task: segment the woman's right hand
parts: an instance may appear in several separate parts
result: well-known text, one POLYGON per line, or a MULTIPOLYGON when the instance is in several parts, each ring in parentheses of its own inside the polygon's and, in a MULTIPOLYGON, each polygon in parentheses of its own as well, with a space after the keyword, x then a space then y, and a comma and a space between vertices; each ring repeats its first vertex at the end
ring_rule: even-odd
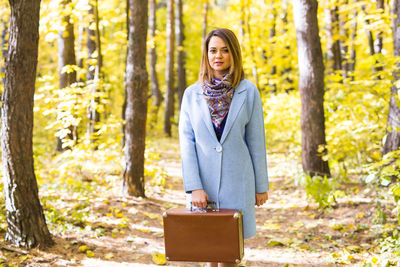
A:
POLYGON ((199 208, 206 208, 207 206, 207 204, 208 196, 204 190, 200 189, 198 190, 193 190, 192 193, 192 205, 199 208))

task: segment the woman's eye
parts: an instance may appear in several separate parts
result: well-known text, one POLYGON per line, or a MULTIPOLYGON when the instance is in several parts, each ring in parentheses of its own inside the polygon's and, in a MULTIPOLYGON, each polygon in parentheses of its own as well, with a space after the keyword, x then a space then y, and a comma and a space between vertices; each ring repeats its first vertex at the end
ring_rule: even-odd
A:
POLYGON ((208 52, 212 53, 215 53, 216 51, 217 50, 213 49, 208 52))
POLYGON ((223 52, 225 53, 229 53, 229 50, 228 49, 224 49, 223 52))

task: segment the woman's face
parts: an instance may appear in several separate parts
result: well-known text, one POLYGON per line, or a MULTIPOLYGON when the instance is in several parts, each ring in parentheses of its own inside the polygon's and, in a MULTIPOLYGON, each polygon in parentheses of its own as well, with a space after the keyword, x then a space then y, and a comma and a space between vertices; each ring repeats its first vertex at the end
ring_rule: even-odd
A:
POLYGON ((217 36, 213 36, 210 40, 208 46, 208 57, 209 63, 214 72, 214 76, 219 79, 222 79, 223 75, 224 75, 229 72, 229 69, 231 65, 231 59, 230 52, 227 45, 225 43, 221 38, 217 36))

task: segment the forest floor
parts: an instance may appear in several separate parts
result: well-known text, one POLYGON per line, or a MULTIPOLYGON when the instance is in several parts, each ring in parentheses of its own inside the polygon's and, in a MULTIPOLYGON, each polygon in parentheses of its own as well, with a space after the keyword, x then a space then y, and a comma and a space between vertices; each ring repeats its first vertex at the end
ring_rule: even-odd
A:
MULTIPOLYGON (((39 180, 41 200, 45 210, 49 228, 53 235, 55 243, 53 247, 43 250, 36 249, 26 250, 16 248, 4 241, 5 233, 5 224, 0 229, 0 266, 157 266, 163 263, 164 244, 163 239, 162 212, 173 207, 183 207, 185 203, 180 167, 179 148, 177 139, 164 139, 147 145, 152 152, 147 153, 147 159, 152 165, 147 172, 150 178, 146 180, 146 198, 123 197, 119 194, 120 174, 121 165, 113 161, 100 163, 96 160, 81 162, 78 168, 70 167, 68 177, 61 181, 55 180, 51 183, 39 180)), ((269 153, 268 158, 270 185, 269 201, 256 209, 258 232, 256 236, 245 241, 245 256, 241 266, 331 266, 344 265, 362 266, 372 262, 380 265, 376 247, 378 240, 372 223, 375 213, 374 192, 359 183, 347 183, 340 188, 345 194, 334 207, 322 212, 315 203, 307 199, 305 191, 296 183, 295 174, 299 172, 299 162, 288 159, 284 153, 269 153)), ((37 176, 53 175, 54 179, 60 179, 62 166, 61 159, 56 170, 37 171, 37 176)), ((167 266, 203 266, 199 263, 176 262, 166 262, 167 266)), ((48 163, 42 162, 43 167, 48 163)))

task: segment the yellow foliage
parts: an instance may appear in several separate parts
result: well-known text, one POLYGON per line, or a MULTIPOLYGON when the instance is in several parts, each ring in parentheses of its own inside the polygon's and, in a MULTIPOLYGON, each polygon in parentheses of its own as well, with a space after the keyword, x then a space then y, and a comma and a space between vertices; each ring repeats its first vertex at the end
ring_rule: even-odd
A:
POLYGON ((160 265, 164 265, 166 264, 166 260, 165 255, 157 252, 153 252, 152 255, 152 260, 155 264, 160 265))
POLYGON ((80 246, 78 250, 81 252, 86 252, 89 248, 89 247, 85 245, 81 245, 83 246, 80 246))
POLYGON ((364 216, 365 218, 365 213, 364 212, 360 212, 356 214, 356 217, 359 219, 363 218, 364 216))
POLYGON ((266 229, 275 230, 281 230, 281 226, 277 224, 273 223, 265 223, 264 226, 266 229))
POLYGON ((93 251, 89 250, 86 251, 86 256, 90 258, 94 257, 95 255, 95 253, 93 251))

